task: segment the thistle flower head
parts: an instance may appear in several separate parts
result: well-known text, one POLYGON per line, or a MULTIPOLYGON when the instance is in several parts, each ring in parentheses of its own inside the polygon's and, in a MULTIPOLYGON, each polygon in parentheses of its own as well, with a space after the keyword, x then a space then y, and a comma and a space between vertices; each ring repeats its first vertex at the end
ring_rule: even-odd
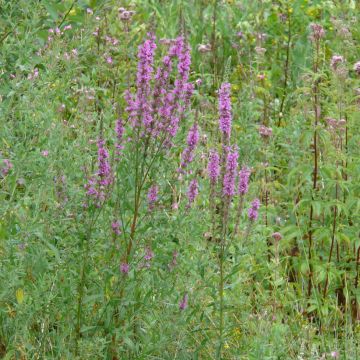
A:
POLYGON ((281 240, 283 236, 282 235, 282 234, 278 232, 275 232, 271 235, 273 239, 277 242, 281 240))

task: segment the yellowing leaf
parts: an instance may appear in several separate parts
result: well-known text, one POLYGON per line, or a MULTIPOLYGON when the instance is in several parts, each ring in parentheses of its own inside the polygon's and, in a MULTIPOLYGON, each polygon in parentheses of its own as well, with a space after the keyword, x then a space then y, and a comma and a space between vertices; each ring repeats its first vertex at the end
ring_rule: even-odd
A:
POLYGON ((18 304, 22 304, 24 300, 24 292, 22 288, 20 288, 16 290, 16 297, 18 304))

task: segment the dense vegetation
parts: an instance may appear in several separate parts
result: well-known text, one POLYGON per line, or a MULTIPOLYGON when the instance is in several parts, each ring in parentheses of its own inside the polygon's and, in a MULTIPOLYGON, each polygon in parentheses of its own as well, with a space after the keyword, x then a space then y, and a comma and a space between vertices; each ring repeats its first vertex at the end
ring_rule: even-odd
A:
POLYGON ((360 144, 359 121, 360 93, 360 3, 352 0, 245 0, 136 0, 130 1, 107 0, 0 0, 0 358, 10 359, 360 359, 360 144))

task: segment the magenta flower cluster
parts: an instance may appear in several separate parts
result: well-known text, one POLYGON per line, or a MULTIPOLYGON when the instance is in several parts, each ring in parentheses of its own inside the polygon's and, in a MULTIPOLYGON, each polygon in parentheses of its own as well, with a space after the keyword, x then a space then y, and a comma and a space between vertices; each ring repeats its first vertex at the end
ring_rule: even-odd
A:
POLYGON ((230 88, 230 84, 228 83, 223 83, 220 88, 219 91, 219 116, 220 114, 219 123, 220 131, 224 134, 225 138, 229 141, 231 133, 232 118, 231 111, 230 88))
POLYGON ((239 173, 239 177, 238 192, 240 195, 245 195, 248 191, 249 183, 249 179, 251 174, 251 170, 247 167, 242 167, 242 168, 239 173))
POLYGON ((156 185, 152 185, 149 190, 147 195, 148 203, 149 210, 153 210, 156 202, 158 198, 158 186, 156 185))
POLYGON ((250 221, 254 221, 257 220, 258 216, 258 211, 260 207, 260 201, 259 199, 255 199, 251 204, 251 206, 248 211, 248 216, 250 221))
POLYGON ((232 151, 230 150, 227 155, 226 165, 226 169, 223 182, 223 194, 226 196, 230 197, 235 195, 235 182, 237 173, 238 161, 238 154, 237 150, 232 151))
POLYGON ((193 203, 195 199, 198 194, 198 183, 197 179, 194 179, 190 182, 187 193, 188 201, 188 207, 190 207, 192 203, 193 203))
POLYGON ((105 199, 108 189, 113 181, 113 176, 109 160, 109 154, 107 150, 103 139, 99 139, 97 143, 98 151, 98 170, 96 176, 91 176, 86 185, 85 184, 86 193, 88 196, 94 199, 97 206, 100 206, 105 199))
POLYGON ((195 123, 190 129, 188 134, 187 141, 187 146, 184 150, 182 154, 182 157, 180 166, 178 170, 179 172, 183 173, 185 168, 193 161, 194 155, 194 151, 199 140, 199 136, 198 125, 195 123))
POLYGON ((215 184, 217 181, 219 177, 220 173, 220 158, 218 152, 214 150, 213 149, 210 153, 208 165, 207 171, 208 169, 208 175, 210 179, 211 184, 215 184))
POLYGON ((137 87, 136 94, 132 94, 128 91, 125 96, 130 123, 134 129, 141 130, 136 132, 137 136, 143 137, 146 136, 153 139, 159 139, 163 145, 168 147, 172 145, 172 138, 176 135, 179 125, 190 102, 194 87, 191 83, 188 82, 191 61, 189 47, 185 42, 183 37, 179 37, 175 40, 171 42, 171 46, 162 61, 154 77, 154 56, 156 47, 154 35, 149 34, 147 39, 139 48, 138 56, 137 87), (173 68, 172 63, 176 57, 178 61, 177 69, 178 75, 173 84, 171 84, 170 77, 173 68))

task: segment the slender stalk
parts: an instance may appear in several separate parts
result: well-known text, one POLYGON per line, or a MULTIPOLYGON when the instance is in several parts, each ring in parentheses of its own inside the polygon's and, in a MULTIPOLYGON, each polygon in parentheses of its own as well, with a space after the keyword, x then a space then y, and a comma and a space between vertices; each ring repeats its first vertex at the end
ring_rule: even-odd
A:
POLYGON ((219 284, 219 342, 216 357, 220 360, 221 358, 222 350, 224 342, 224 265, 225 247, 227 231, 230 201, 232 201, 227 197, 224 201, 223 217, 222 225, 223 223, 222 229, 222 233, 220 245, 219 264, 220 275, 219 284))
MULTIPOLYGON (((318 134, 317 127, 319 122, 320 116, 319 88, 319 79, 316 79, 313 88, 313 97, 314 116, 315 120, 314 124, 313 145, 314 159, 313 172, 313 192, 311 196, 313 202, 314 198, 314 193, 317 189, 318 169, 318 134)), ((313 222, 313 217, 314 213, 313 204, 311 203, 310 209, 308 230, 309 250, 308 254, 309 270, 310 270, 309 274, 308 289, 307 294, 309 298, 312 292, 313 272, 312 261, 313 239, 313 228, 312 230, 313 222)), ((313 70, 316 76, 318 72, 319 62, 320 40, 316 40, 316 47, 315 58, 313 70)))
POLYGON ((238 229, 240 224, 240 219, 242 214, 243 208, 244 199, 244 195, 240 195, 240 197, 238 205, 236 217, 236 221, 233 234, 233 238, 235 238, 236 237, 238 233, 238 229))
POLYGON ((290 53, 292 37, 291 26, 291 19, 289 11, 288 12, 288 34, 286 48, 286 56, 284 73, 284 77, 283 92, 281 102, 279 115, 278 126, 280 126, 280 123, 282 116, 285 102, 288 83, 289 71, 290 53))
POLYGON ((214 0, 213 11, 212 35, 211 45, 213 60, 212 58, 213 66, 213 90, 215 91, 217 88, 217 59, 216 50, 217 52, 216 45, 216 30, 217 10, 218 0, 214 0))

